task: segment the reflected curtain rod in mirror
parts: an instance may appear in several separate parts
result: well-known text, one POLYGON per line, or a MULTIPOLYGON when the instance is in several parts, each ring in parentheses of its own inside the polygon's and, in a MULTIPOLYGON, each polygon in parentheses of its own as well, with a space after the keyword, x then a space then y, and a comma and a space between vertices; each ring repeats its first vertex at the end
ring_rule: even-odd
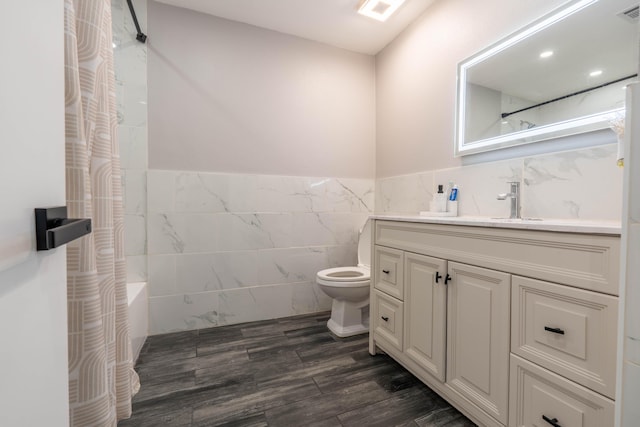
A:
POLYGON ((612 119, 624 112, 624 86, 637 76, 637 17, 627 11, 637 9, 637 0, 572 0, 516 32, 463 61, 458 66, 455 155, 460 156, 607 128, 612 119))

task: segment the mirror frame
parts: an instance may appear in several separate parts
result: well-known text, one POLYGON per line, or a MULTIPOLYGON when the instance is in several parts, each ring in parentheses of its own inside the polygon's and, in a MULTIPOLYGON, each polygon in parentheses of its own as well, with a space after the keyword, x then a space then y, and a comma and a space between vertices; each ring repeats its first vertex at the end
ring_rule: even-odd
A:
POLYGON ((467 74, 468 69, 474 65, 515 45, 521 41, 570 16, 597 2, 599 0, 571 0, 539 19, 524 27, 485 49, 466 59, 458 64, 457 83, 454 154, 456 157, 541 141, 549 139, 597 130, 609 127, 611 120, 624 111, 624 108, 615 109, 528 129, 488 138, 465 143, 465 117, 467 74))

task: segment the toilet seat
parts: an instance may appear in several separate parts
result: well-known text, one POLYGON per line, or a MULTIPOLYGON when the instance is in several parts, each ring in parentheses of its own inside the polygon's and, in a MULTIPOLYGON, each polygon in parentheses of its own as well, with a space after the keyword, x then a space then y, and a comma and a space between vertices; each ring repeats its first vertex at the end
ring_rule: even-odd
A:
POLYGON ((357 266, 359 267, 341 267, 326 269, 317 273, 317 279, 318 283, 328 286, 341 287, 355 287, 368 285, 370 278, 370 269, 366 267, 357 266))

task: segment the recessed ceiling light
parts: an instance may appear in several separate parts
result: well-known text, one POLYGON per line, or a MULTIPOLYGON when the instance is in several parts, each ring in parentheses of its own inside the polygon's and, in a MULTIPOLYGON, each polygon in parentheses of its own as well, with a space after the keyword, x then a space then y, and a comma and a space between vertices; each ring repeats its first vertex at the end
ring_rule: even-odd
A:
POLYGON ((358 13, 377 20, 380 21, 384 21, 396 11, 402 4, 405 0, 363 0, 358 9, 358 13))
POLYGON ((544 51, 538 56, 541 58, 547 58, 553 55, 554 53, 553 51, 549 50, 548 51, 544 51))
POLYGON ((590 78, 591 77, 595 77, 600 75, 604 72, 601 70, 595 70, 589 73, 590 78))

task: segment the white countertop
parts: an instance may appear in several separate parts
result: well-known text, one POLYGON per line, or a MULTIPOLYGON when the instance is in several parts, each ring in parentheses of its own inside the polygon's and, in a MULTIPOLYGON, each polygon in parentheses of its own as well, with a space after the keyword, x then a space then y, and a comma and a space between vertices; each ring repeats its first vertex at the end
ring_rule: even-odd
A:
POLYGON ((463 216, 455 217, 432 217, 424 215, 396 214, 375 214, 370 218, 382 220, 425 223, 485 227, 520 229, 576 233, 615 235, 621 235, 621 226, 620 222, 608 221, 591 221, 556 219, 545 219, 541 220, 533 219, 507 219, 484 217, 463 216))

